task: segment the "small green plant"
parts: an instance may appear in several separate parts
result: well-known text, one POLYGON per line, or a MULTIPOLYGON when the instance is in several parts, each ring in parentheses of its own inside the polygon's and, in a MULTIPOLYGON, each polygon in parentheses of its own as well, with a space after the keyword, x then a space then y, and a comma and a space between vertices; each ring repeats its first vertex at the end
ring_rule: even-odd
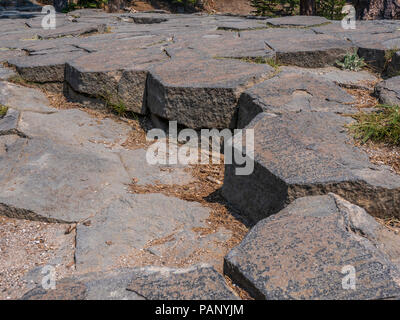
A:
POLYGON ((354 132, 356 138, 361 139, 363 143, 367 142, 369 140, 378 141, 382 141, 397 145, 400 145, 400 106, 379 105, 377 111, 370 113, 361 112, 353 117, 358 121, 350 125, 350 129, 354 132))
POLYGON ((360 58, 355 50, 353 53, 347 53, 342 61, 337 60, 335 64, 343 69, 353 71, 358 71, 366 65, 364 61, 364 58, 360 58))
POLYGON ((9 108, 5 106, 0 104, 0 119, 4 117, 7 113, 8 109, 9 108))
POLYGON ((99 98, 103 100, 104 100, 105 103, 107 108, 118 115, 119 116, 123 116, 126 114, 127 110, 127 108, 124 102, 120 99, 117 100, 113 98, 111 93, 107 92, 106 94, 99 95, 99 98))

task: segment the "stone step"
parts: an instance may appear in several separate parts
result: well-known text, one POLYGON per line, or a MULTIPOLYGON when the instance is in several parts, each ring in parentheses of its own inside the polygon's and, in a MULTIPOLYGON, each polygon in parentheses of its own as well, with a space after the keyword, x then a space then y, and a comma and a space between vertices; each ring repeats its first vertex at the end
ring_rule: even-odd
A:
POLYGON ((254 171, 248 175, 236 175, 236 168, 241 167, 236 164, 225 164, 225 178, 222 192, 226 199, 237 207, 250 221, 255 222, 277 212, 297 198, 309 195, 317 195, 333 192, 366 209, 368 213, 378 217, 392 216, 400 217, 400 176, 393 173, 385 167, 373 165, 366 154, 354 145, 346 131, 346 127, 352 120, 348 117, 344 117, 333 113, 317 112, 301 112, 297 113, 288 113, 276 116, 266 113, 261 113, 245 128, 254 130, 254 145, 245 146, 238 152, 244 152, 247 147, 249 160, 254 160, 254 171), (254 146, 254 153, 250 152, 254 146))
POLYGON ((400 236, 379 224, 361 208, 346 201, 337 195, 330 195, 300 198, 278 213, 257 223, 246 236, 242 242, 225 257, 224 272, 237 284, 248 291, 255 299, 282 300, 290 299, 321 300, 397 299, 400 297, 399 266, 391 260, 398 259, 400 236))

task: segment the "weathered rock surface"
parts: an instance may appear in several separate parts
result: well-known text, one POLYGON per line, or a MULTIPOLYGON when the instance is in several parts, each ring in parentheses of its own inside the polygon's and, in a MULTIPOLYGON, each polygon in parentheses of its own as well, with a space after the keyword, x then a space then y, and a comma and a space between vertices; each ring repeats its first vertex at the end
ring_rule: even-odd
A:
POLYGON ((400 76, 398 76, 383 81, 377 84, 375 88, 375 94, 379 97, 379 101, 384 104, 393 105, 400 105, 400 76))
POLYGON ((16 110, 9 108, 8 108, 7 112, 4 116, 0 118, 0 136, 3 135, 14 134, 18 134, 18 122, 20 114, 20 112, 16 110))
POLYGON ((235 128, 237 119, 237 104, 240 93, 248 86, 262 80, 272 74, 273 68, 267 65, 252 64, 240 61, 223 59, 215 60, 193 59, 176 59, 157 66, 151 70, 148 82, 147 104, 151 112, 163 118, 176 121, 180 124, 193 128, 235 128), (233 75, 230 70, 236 70, 233 75))
POLYGON ((270 79, 256 85, 247 90, 241 95, 238 106, 239 110, 238 117, 238 128, 244 128, 258 113, 265 112, 275 114, 281 114, 291 112, 323 112, 352 113, 354 110, 351 105, 355 99, 332 81, 322 79, 310 73, 302 71, 298 69, 289 69, 283 71, 276 76, 270 79))
POLYGON ((7 61, 10 65, 15 67, 20 76, 24 79, 28 81, 41 83, 56 82, 64 82, 65 63, 69 60, 78 57, 85 53, 82 51, 78 51, 76 48, 76 51, 68 52, 57 52, 54 54, 34 55, 10 59, 7 61))
POLYGON ((173 269, 161 267, 147 267, 135 270, 132 281, 127 289, 133 291, 149 300, 235 300, 239 298, 227 287, 223 277, 214 270, 211 266, 205 265, 197 265, 187 269, 173 269))
POLYGON ((51 107, 49 102, 45 95, 41 92, 37 90, 17 85, 11 83, 5 82, 0 81, 0 104, 1 104, 20 111, 29 111, 41 113, 53 113, 58 111, 51 107))
POLYGON ((285 17, 273 18, 265 20, 265 22, 269 25, 271 25, 277 27, 310 27, 317 26, 323 24, 328 24, 331 22, 330 21, 323 17, 315 16, 289 16, 285 17))
MULTIPOLYGON (((211 244, 212 235, 204 237, 209 241, 198 241, 201 237, 192 229, 206 227, 205 221, 209 215, 209 210, 194 202, 189 202, 159 194, 139 194, 122 196, 107 206, 98 214, 90 219, 91 223, 89 226, 79 225, 77 229, 77 238, 75 258, 77 271, 105 270, 117 266, 124 259, 138 259, 135 250, 149 248, 152 253, 161 257, 168 252, 168 246, 160 247, 155 250, 151 250, 151 240, 168 239, 161 242, 169 242, 172 247, 178 245, 182 246, 180 239, 184 241, 190 241, 190 251, 183 255, 188 256, 196 250, 211 244)), ((175 256, 178 262, 179 257, 175 256)))
MULTIPOLYGON (((146 114, 145 95, 145 88, 148 71, 154 63, 160 63, 168 57, 160 51, 150 50, 133 50, 119 52, 119 60, 109 60, 111 52, 107 51, 103 51, 98 53, 93 53, 88 56, 83 56, 67 64, 66 69, 66 80, 69 86, 77 93, 88 95, 101 101, 106 105, 109 104, 122 104, 127 111, 132 111, 142 114, 146 114)), ((76 96, 69 96, 76 101, 76 96)))
POLYGON ((254 298, 262 299, 391 299, 400 297, 399 269, 390 261, 390 257, 385 252, 387 244, 390 248, 393 242, 400 243, 400 237, 379 224, 361 208, 352 204, 333 194, 328 195, 300 198, 279 213, 261 221, 252 229, 239 246, 233 249, 225 258, 224 272, 249 292, 254 298), (345 278, 351 270, 342 268, 350 266, 355 268, 355 289, 344 286, 352 283, 345 278))
POLYGON ((370 163, 366 154, 354 146, 346 132, 345 125, 351 122, 349 118, 331 113, 313 112, 301 112, 284 114, 279 116, 263 113, 258 115, 246 128, 254 130, 254 156, 250 151, 248 157, 254 158, 254 171, 249 175, 236 175, 236 164, 225 164, 225 178, 222 191, 227 200, 238 207, 246 217, 255 222, 277 212, 295 199, 303 196, 323 194, 333 192, 356 204, 361 206, 374 216, 382 217, 390 215, 399 217, 400 185, 400 177, 384 167, 377 166, 370 163))
POLYGON ((354 51, 354 46, 350 42, 330 35, 316 34, 301 38, 295 38, 290 41, 284 38, 267 39, 266 44, 276 52, 276 59, 279 63, 287 65, 292 65, 311 68, 333 65, 338 60, 342 60, 347 53, 354 51))
POLYGON ((133 270, 127 269, 122 269, 109 272, 90 273, 60 280, 56 282, 56 288, 47 290, 40 285, 29 291, 21 297, 21 300, 140 300, 144 299, 133 292, 126 290, 126 289, 132 278, 133 270))

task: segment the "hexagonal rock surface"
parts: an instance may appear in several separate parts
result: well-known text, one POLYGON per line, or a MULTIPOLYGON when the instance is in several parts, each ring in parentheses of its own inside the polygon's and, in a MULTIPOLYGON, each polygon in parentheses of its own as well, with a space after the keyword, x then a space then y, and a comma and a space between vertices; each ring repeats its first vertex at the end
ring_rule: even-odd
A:
POLYGON ((151 70, 148 82, 147 104, 151 112, 163 118, 176 121, 181 124, 191 128, 232 128, 236 126, 237 116, 237 104, 240 93, 248 86, 264 79, 273 72, 273 68, 268 65, 246 63, 242 61, 223 59, 206 60, 192 57, 184 59, 176 59, 155 67, 151 70))
POLYGON ((328 24, 331 22, 330 21, 323 17, 315 16, 289 16, 285 17, 273 18, 265 20, 265 22, 269 25, 281 27, 310 27, 317 26, 323 24, 328 24))
POLYGON ((397 76, 378 83, 375 88, 375 94, 379 97, 379 101, 384 104, 395 105, 400 105, 400 76, 397 76))
POLYGON ((307 197, 298 199, 279 213, 261 221, 252 229, 239 246, 233 249, 225 258, 224 272, 246 289, 254 298, 263 299, 371 299, 400 298, 399 271, 384 252, 386 244, 390 246, 392 242, 400 243, 400 237, 380 225, 361 208, 354 205, 333 194, 323 196, 307 197), (355 270, 355 288, 349 287, 352 283, 350 279, 352 270, 355 270))
MULTIPOLYGON (((118 52, 118 59, 110 59, 111 51, 104 51, 93 53, 86 57, 85 56, 76 59, 66 65, 66 81, 72 90, 78 93, 91 96, 108 104, 123 104, 126 110, 132 111, 143 114, 147 111, 144 103, 145 95, 145 88, 148 71, 150 67, 167 59, 167 56, 159 50, 131 50, 118 52)), ((72 99, 77 99, 76 96, 71 96, 72 99)))
POLYGON ((37 90, 30 88, 6 82, 0 81, 0 104, 1 104, 20 111, 29 111, 43 113, 53 113, 58 111, 50 106, 50 104, 46 96, 41 92, 37 90))
POLYGON ((127 269, 122 269, 109 272, 90 273, 56 281, 56 289, 44 290, 41 284, 26 293, 21 298, 21 300, 140 300, 144 299, 135 293, 127 290, 126 289, 132 278, 133 270, 127 269))
POLYGON ((246 128, 254 130, 254 157, 249 153, 249 160, 254 159, 254 171, 249 175, 236 175, 236 165, 225 164, 225 178, 222 190, 223 194, 227 200, 239 208, 246 217, 255 222, 277 212, 295 199, 303 196, 323 194, 333 192, 342 196, 346 199, 365 208, 371 214, 379 217, 400 216, 400 176, 390 172, 386 167, 381 167, 371 164, 366 154, 352 145, 351 137, 347 135, 345 127, 351 120, 347 117, 343 117, 332 113, 312 112, 301 112, 274 116, 264 113, 258 115, 246 128))
POLYGON ((134 270, 132 281, 127 289, 133 291, 149 300, 235 300, 239 298, 228 288, 223 277, 214 270, 211 266, 205 265, 196 265, 187 269, 173 269, 162 267, 147 267, 134 270))
POLYGON ((354 98, 341 88, 331 81, 325 80, 311 74, 295 70, 285 70, 276 76, 252 87, 244 92, 239 99, 238 128, 244 128, 259 112, 265 112, 277 114, 292 112, 319 112, 353 113, 355 109, 350 106, 354 102, 354 98))
POLYGON ((184 33, 175 34, 173 38, 173 43, 168 43, 165 47, 166 52, 173 58, 178 57, 196 56, 200 55, 204 57, 217 58, 225 57, 226 58, 274 58, 275 56, 273 51, 265 45, 265 41, 262 36, 249 38, 233 32, 218 31, 204 33, 200 32, 196 32, 192 34, 184 33))
POLYGON ((370 90, 372 84, 376 83, 379 80, 377 76, 369 72, 364 70, 358 71, 352 71, 339 69, 334 67, 318 68, 314 68, 310 69, 295 67, 281 67, 282 70, 285 70, 304 73, 304 72, 309 73, 323 79, 331 81, 342 87, 347 88, 357 89, 370 90))
POLYGON ((64 82, 65 62, 86 53, 83 51, 74 51, 72 52, 57 52, 53 54, 37 55, 26 56, 9 59, 8 63, 16 68, 19 75, 24 79, 28 81, 41 83, 54 82, 64 82))
POLYGON ((130 128, 125 124, 117 123, 109 119, 99 120, 93 118, 80 110, 66 110, 51 114, 45 114, 25 112, 21 115, 18 127, 19 131, 27 135, 29 139, 12 135, 0 136, 0 157, 2 165, 0 169, 0 212, 6 216, 49 221, 77 221, 88 217, 97 212, 111 201, 125 192, 126 185, 132 180, 122 164, 119 155, 115 151, 121 149, 120 144, 126 140, 130 128))
POLYGON ((354 52, 354 46, 350 42, 334 36, 321 34, 313 34, 305 37, 288 39, 280 38, 270 39, 266 40, 267 45, 275 51, 277 61, 282 64, 306 67, 310 68, 321 67, 332 65, 338 60, 341 60, 349 52, 354 52))
POLYGON ((77 36, 91 34, 99 32, 101 33, 105 31, 106 25, 104 24, 99 24, 95 25, 86 23, 70 23, 57 28, 52 30, 51 29, 47 30, 40 30, 37 34, 38 39, 53 39, 62 37, 73 36, 77 36))
MULTIPOLYGON (((109 269, 115 267, 125 258, 135 256, 135 250, 141 250, 148 246, 152 240, 167 239, 172 247, 181 246, 180 239, 184 239, 189 244, 190 252, 185 252, 188 256, 197 250, 210 246, 212 242, 218 240, 212 235, 204 237, 205 241, 199 241, 201 237, 192 229, 206 226, 205 221, 209 216, 209 210, 194 202, 189 202, 159 194, 139 194, 131 195, 127 194, 118 198, 96 215, 90 219, 90 225, 78 225, 76 241, 76 267, 78 271, 83 272, 109 269)), ((164 256, 169 247, 161 247, 150 252, 161 257, 164 256)), ((222 230, 215 234, 227 233, 222 230)), ((183 257, 174 256, 177 260, 183 257)))

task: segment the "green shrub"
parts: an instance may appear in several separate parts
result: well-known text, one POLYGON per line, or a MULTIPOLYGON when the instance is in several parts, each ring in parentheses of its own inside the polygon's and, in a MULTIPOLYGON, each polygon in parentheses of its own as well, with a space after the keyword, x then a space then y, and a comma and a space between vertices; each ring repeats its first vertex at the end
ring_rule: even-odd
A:
POLYGON ((353 71, 358 71, 366 65, 364 61, 364 58, 360 58, 358 55, 356 49, 353 53, 349 53, 345 55, 343 61, 336 61, 336 65, 342 68, 343 69, 353 71))
POLYGON ((353 116, 357 121, 356 123, 351 125, 350 129, 355 133, 355 137, 362 140, 363 144, 369 140, 378 141, 382 141, 397 145, 400 145, 400 110, 399 106, 379 105, 377 111, 370 113, 366 113, 362 112, 354 116, 353 116))
MULTIPOLYGON (((250 0, 251 6, 255 8, 254 13, 258 15, 265 16, 271 16, 271 17, 284 15, 288 15, 299 14, 300 0, 250 0)), ((316 11, 316 15, 325 17, 332 20, 341 20, 345 15, 341 13, 342 7, 346 4, 346 0, 315 0, 316 11)))
POLYGON ((7 113, 8 109, 9 108, 5 106, 0 104, 0 119, 4 117, 7 113))

